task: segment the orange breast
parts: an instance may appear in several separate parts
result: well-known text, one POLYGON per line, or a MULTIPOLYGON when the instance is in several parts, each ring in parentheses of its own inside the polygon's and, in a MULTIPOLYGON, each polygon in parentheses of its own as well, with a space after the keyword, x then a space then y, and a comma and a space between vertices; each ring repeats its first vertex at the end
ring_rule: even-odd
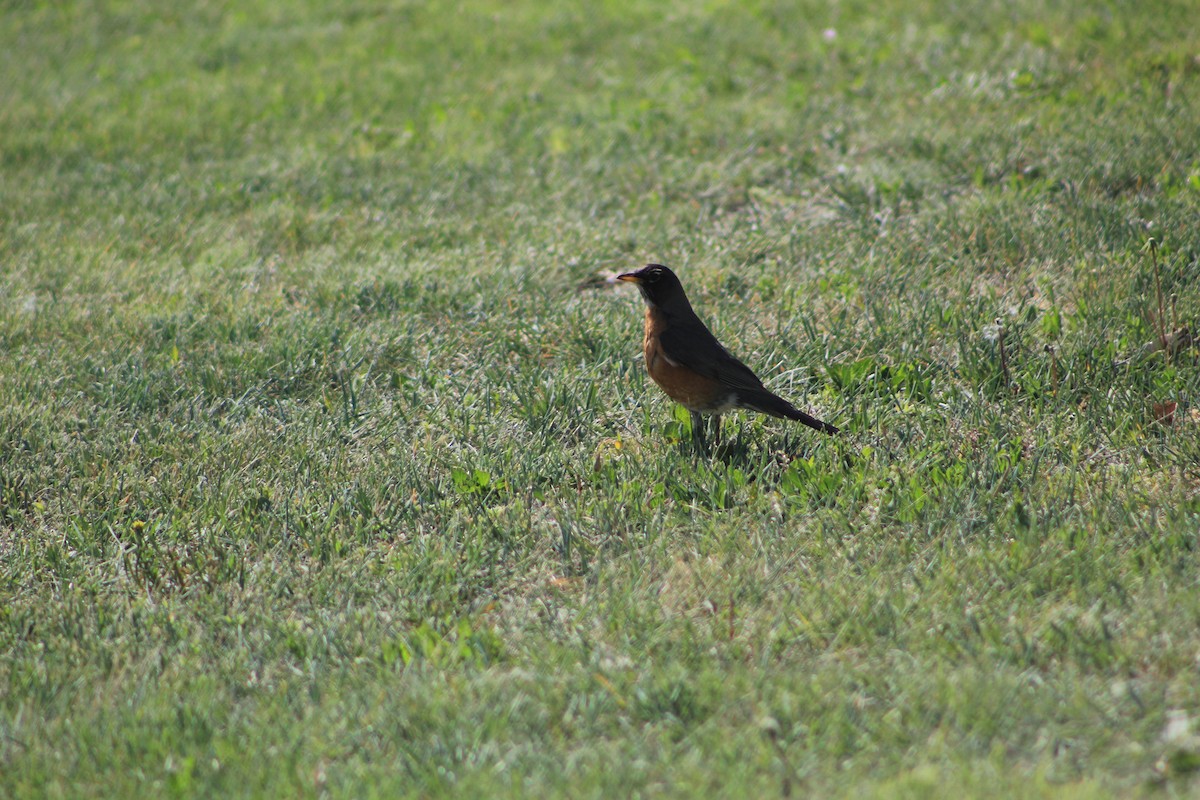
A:
POLYGON ((647 309, 645 332, 643 347, 648 374, 672 399, 693 411, 720 412, 733 406, 737 395, 715 379, 705 376, 672 361, 662 351, 658 338, 660 321, 651 309, 647 309))

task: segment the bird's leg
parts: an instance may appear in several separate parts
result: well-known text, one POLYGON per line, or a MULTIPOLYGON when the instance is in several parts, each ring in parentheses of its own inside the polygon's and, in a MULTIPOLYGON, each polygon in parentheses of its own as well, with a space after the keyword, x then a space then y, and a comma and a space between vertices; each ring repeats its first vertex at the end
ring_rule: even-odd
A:
POLYGON ((698 451, 703 452, 705 448, 704 437, 705 419, 699 412, 689 410, 691 425, 693 443, 698 451))
POLYGON ((721 414, 714 414, 712 417, 712 422, 714 429, 714 445, 718 447, 721 445, 722 436, 721 423, 721 414))

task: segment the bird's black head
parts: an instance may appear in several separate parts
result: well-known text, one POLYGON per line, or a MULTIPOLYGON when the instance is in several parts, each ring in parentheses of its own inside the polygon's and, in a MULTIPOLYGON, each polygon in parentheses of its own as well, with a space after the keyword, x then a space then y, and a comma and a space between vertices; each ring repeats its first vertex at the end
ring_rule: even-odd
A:
POLYGON ((687 303, 680 281, 672 271, 664 265, 650 264, 638 270, 618 276, 619 280, 635 283, 648 304, 658 307, 669 307, 681 301, 687 303))

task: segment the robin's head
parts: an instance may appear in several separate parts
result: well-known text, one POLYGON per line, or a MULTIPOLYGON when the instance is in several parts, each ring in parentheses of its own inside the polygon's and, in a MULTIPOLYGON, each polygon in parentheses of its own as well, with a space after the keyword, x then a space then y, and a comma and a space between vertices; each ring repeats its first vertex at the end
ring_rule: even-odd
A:
POLYGON ((653 306, 670 310, 670 306, 681 302, 687 304, 686 296, 678 277, 668 267, 657 264, 649 264, 641 269, 618 276, 618 280, 631 282, 636 284, 647 303, 653 306))

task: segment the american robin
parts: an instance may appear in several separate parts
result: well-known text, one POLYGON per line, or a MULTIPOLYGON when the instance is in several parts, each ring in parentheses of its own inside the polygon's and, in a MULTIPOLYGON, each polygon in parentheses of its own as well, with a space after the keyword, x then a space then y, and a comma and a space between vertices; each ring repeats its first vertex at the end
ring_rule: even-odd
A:
POLYGON ((639 270, 617 276, 619 280, 636 283, 647 305, 643 346, 647 373, 671 398, 689 410, 696 445, 703 446, 702 414, 715 414, 719 438, 719 414, 734 408, 744 408, 782 418, 797 420, 815 430, 830 434, 838 434, 838 428, 801 411, 782 398, 770 392, 750 369, 722 346, 694 312, 676 275, 666 265, 650 264, 639 270))

